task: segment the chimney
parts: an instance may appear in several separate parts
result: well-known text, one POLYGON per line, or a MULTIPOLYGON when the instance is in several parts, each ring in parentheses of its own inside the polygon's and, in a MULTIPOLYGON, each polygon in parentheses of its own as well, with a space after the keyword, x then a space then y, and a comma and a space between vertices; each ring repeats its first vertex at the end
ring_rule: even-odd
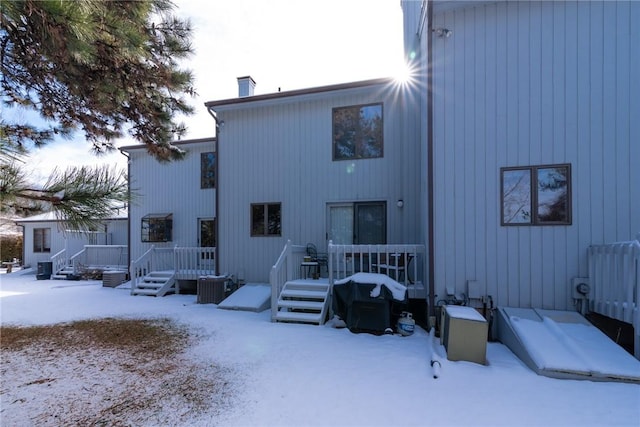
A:
POLYGON ((237 79, 238 81, 239 97, 246 97, 254 95, 254 90, 256 83, 249 75, 244 77, 238 77, 237 79))

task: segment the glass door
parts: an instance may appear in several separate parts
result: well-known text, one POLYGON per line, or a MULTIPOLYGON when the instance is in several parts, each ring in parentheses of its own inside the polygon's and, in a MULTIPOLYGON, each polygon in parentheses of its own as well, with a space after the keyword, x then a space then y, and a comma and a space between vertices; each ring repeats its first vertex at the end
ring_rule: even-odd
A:
MULTIPOLYGON (((200 247, 216 247, 215 224, 215 219, 207 218, 198 218, 199 226, 199 237, 198 242, 200 247)), ((200 266, 214 268, 214 257, 209 253, 204 253, 201 255, 200 266)))
POLYGON ((335 244, 386 244, 386 202, 359 202, 355 203, 332 204, 328 205, 328 239, 335 244))

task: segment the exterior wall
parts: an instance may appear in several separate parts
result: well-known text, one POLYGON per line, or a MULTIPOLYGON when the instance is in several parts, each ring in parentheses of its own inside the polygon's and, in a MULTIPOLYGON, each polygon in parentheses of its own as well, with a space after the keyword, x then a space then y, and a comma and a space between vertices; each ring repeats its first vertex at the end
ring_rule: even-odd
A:
POLYGON ((416 143, 415 119, 410 123, 403 107, 408 101, 395 83, 361 87, 215 107, 218 119, 224 123, 219 132, 219 251, 220 271, 238 275, 248 281, 268 282, 271 268, 289 239, 295 244, 315 243, 319 251, 327 251, 327 204, 335 202, 387 201, 387 243, 423 243, 417 223, 419 212, 419 147, 416 143), (383 101, 384 158, 347 161, 332 161, 332 108, 383 101), (268 202, 281 203, 282 215, 281 237, 250 237, 250 204, 268 202), (404 200, 404 207, 397 208, 398 199, 404 200))
MULTIPOLYGON (((439 10, 436 1, 433 28, 444 27, 454 32, 449 38, 433 38, 434 90, 434 156, 435 200, 434 209, 435 277, 436 295, 445 296, 445 286, 466 293, 466 280, 476 280, 497 305, 557 309, 571 309, 570 279, 588 275, 587 248, 592 244, 629 240, 640 231, 640 84, 640 54, 640 3, 623 1, 562 2, 499 2, 439 10), (571 163, 572 173, 572 224, 567 226, 501 226, 500 167, 571 163)), ((421 54, 426 57, 426 30, 423 34, 421 54)))
POLYGON ((129 152, 130 160, 129 180, 132 192, 136 194, 129 210, 131 234, 130 255, 131 260, 137 259, 153 245, 157 247, 172 247, 176 246, 191 247, 199 246, 198 218, 215 218, 215 189, 201 189, 200 178, 200 153, 216 151, 213 138, 194 142, 186 141, 177 144, 188 153, 183 160, 172 162, 159 162, 148 154, 143 147, 127 147, 122 150, 129 152), (168 213, 173 214, 172 242, 152 243, 142 242, 141 233, 142 218, 147 214, 168 213))
MULTIPOLYGON (((86 235, 71 233, 65 233, 65 229, 59 221, 49 220, 39 220, 31 221, 27 220, 17 222, 24 227, 23 239, 24 243, 23 249, 24 255, 23 265, 27 265, 36 268, 38 263, 50 261, 51 257, 63 249, 67 249, 68 255, 72 256, 83 248, 85 244, 92 244, 89 240, 86 235), (51 251, 33 253, 34 228, 49 228, 51 231, 51 251)), ((109 242, 105 242, 104 233, 96 244, 127 245, 127 218, 113 219, 105 220, 103 231, 109 235, 109 242)))

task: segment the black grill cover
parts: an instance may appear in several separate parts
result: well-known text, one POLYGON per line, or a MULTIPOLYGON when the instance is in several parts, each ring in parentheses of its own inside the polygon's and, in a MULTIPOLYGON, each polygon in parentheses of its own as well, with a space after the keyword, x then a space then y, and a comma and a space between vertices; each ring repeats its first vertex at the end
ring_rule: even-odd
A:
POLYGON ((393 330, 401 313, 407 309, 407 301, 406 297, 401 301, 395 300, 392 293, 385 285, 380 285, 380 294, 375 298, 370 296, 372 290, 377 286, 376 284, 360 283, 351 280, 343 284, 334 285, 332 305, 334 313, 342 319, 350 331, 355 333, 364 332, 381 335, 389 328, 393 330))

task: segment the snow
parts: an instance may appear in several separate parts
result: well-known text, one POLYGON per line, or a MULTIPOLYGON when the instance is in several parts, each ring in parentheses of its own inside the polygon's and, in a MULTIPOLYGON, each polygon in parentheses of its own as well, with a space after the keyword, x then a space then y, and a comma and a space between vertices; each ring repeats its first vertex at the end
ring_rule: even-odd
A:
MULTIPOLYGON (((445 351, 433 333, 417 326, 412 336, 355 334, 343 328, 270 322, 270 310, 259 312, 220 310, 214 304, 196 304, 196 295, 172 295, 160 298, 133 296, 125 289, 102 287, 98 281, 37 281, 33 274, 14 273, 0 275, 0 318, 3 325, 38 325, 101 317, 147 318, 167 317, 198 332, 199 340, 189 352, 189 357, 203 364, 215 365, 232 376, 227 384, 235 393, 231 402, 213 413, 187 413, 187 422, 174 411, 160 407, 156 417, 164 425, 204 426, 209 425, 240 426, 466 426, 636 426, 640 425, 640 386, 635 384, 554 379, 537 375, 523 364, 506 346, 491 341, 487 346, 487 366, 463 361, 447 361, 445 351)), ((3 372, 3 384, 0 394, 1 414, 19 403, 6 401, 5 376, 22 374, 3 372)), ((63 363, 72 378, 82 362, 75 356, 51 363, 63 363)), ((97 376, 96 380, 115 390, 121 382, 118 377, 97 376)), ((42 398, 30 387, 21 387, 19 391, 30 401, 42 398)), ((57 393, 75 393, 71 386, 57 393)), ((554 352, 556 347, 551 345, 548 352, 554 352)))
POLYGON ((403 285, 394 280, 387 275, 375 273, 355 273, 355 274, 334 282, 334 285, 342 285, 350 282, 351 281, 362 284, 375 284, 376 286, 371 291, 370 296, 373 298, 377 298, 380 294, 381 290, 381 286, 384 286, 392 292, 393 298, 400 301, 404 301, 405 299, 407 288, 403 285))

